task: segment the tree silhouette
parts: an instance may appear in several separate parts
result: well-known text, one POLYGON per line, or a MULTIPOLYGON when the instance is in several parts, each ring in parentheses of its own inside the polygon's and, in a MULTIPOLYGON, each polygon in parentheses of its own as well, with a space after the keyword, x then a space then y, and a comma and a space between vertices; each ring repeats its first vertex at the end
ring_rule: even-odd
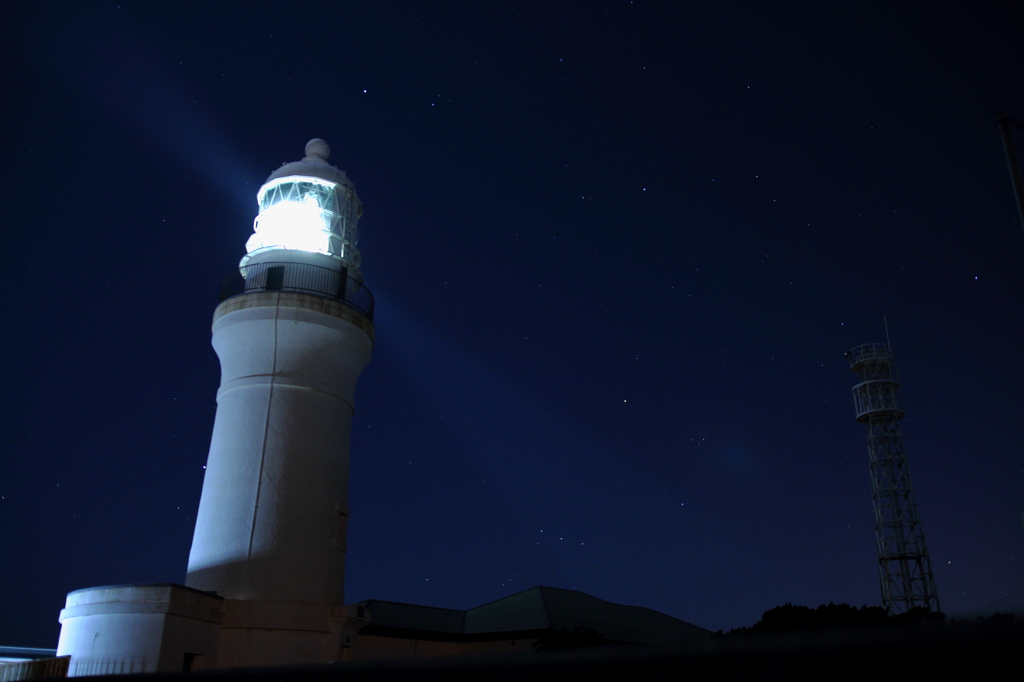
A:
POLYGON ((816 608, 794 605, 790 603, 765 611, 760 620, 752 626, 732 630, 727 634, 752 634, 783 633, 829 629, 867 627, 887 624, 893 622, 882 607, 863 606, 859 608, 844 603, 836 604, 831 602, 826 605, 821 605, 816 608))

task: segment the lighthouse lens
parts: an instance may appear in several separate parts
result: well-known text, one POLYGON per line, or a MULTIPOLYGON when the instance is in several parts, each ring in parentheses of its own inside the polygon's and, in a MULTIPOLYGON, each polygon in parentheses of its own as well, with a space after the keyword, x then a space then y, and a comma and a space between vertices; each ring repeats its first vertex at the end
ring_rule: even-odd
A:
POLYGON ((254 233, 247 242, 247 251, 251 253, 259 249, 270 248, 288 249, 335 255, 337 239, 331 240, 340 227, 334 184, 308 180, 292 181, 264 186, 259 199, 261 211, 255 222, 254 233))
POLYGON ((275 204, 260 214, 256 226, 256 233, 252 236, 260 242, 259 248, 270 246, 315 252, 330 253, 330 234, 329 221, 313 197, 308 197, 304 202, 285 201, 275 204))

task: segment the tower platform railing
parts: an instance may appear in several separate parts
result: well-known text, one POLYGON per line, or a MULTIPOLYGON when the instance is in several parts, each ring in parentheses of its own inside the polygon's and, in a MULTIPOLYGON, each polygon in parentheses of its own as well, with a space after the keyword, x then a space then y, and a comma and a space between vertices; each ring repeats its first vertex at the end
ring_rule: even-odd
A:
POLYGON ((884 363, 889 364, 893 362, 893 356, 891 350, 887 344, 875 343, 871 343, 858 346, 851 350, 846 355, 849 360, 851 368, 856 372, 860 370, 858 366, 870 363, 884 363))
POLYGON ((860 345, 847 353, 851 368, 863 380, 853 388, 853 392, 858 421, 864 423, 873 417, 888 417, 901 419, 905 414, 898 404, 899 381, 891 348, 886 344, 873 343, 860 345))
POLYGON ((363 314, 372 322, 374 310, 374 298, 371 292, 361 281, 349 276, 344 269, 339 270, 311 264, 290 262, 260 262, 243 266, 229 272, 221 282, 220 302, 233 297, 246 294, 275 291, 304 293, 337 301, 363 314))

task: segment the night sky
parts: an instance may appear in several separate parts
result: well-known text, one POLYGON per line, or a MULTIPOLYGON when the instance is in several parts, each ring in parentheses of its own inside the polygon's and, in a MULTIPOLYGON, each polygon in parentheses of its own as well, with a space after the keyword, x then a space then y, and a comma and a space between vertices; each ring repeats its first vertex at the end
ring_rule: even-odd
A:
POLYGON ((903 380, 903 433, 942 608, 954 617, 1024 609, 1024 352, 1024 243, 996 121, 1000 108, 1024 120, 1024 5, 1017 3, 789 3, 616 2, 577 3, 38 2, 8 6, 0 31, 4 326, 3 448, 0 457, 0 645, 54 647, 66 592, 83 587, 134 582, 183 582, 213 421, 219 368, 209 337, 221 279, 242 256, 256 210, 255 193, 271 170, 301 157, 308 138, 324 137, 365 204, 360 243, 367 283, 377 298, 377 346, 357 389, 352 445, 347 600, 380 599, 466 609, 539 584, 574 589, 614 602, 647 606, 712 630, 749 625, 783 602, 880 604, 865 429, 855 421, 845 350, 885 339, 884 313, 903 380))

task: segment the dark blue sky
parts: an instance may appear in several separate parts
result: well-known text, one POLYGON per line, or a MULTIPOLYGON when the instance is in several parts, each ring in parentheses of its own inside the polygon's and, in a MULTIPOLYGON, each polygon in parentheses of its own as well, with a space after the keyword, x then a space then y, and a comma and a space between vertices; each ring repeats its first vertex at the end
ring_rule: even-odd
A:
POLYGON ((34 3, 7 10, 2 31, 4 269, 6 372, 0 469, 0 644, 55 647, 65 592, 86 586, 183 580, 214 413, 219 370, 208 336, 221 278, 243 255, 260 183, 282 162, 298 159, 308 138, 325 137, 365 203, 361 245, 367 282, 377 296, 377 347, 358 388, 353 441, 347 599, 375 598, 465 609, 538 584, 578 589, 610 601, 647 606, 711 629, 749 625, 779 603, 879 603, 865 434, 854 418, 846 349, 885 338, 884 312, 902 373, 905 441, 942 606, 951 615, 1024 609, 1024 433, 1022 429, 1024 245, 995 120, 998 109, 1024 119, 1024 8, 1018 3, 858 4, 840 9, 814 4, 625 2, 600 3, 34 3))

